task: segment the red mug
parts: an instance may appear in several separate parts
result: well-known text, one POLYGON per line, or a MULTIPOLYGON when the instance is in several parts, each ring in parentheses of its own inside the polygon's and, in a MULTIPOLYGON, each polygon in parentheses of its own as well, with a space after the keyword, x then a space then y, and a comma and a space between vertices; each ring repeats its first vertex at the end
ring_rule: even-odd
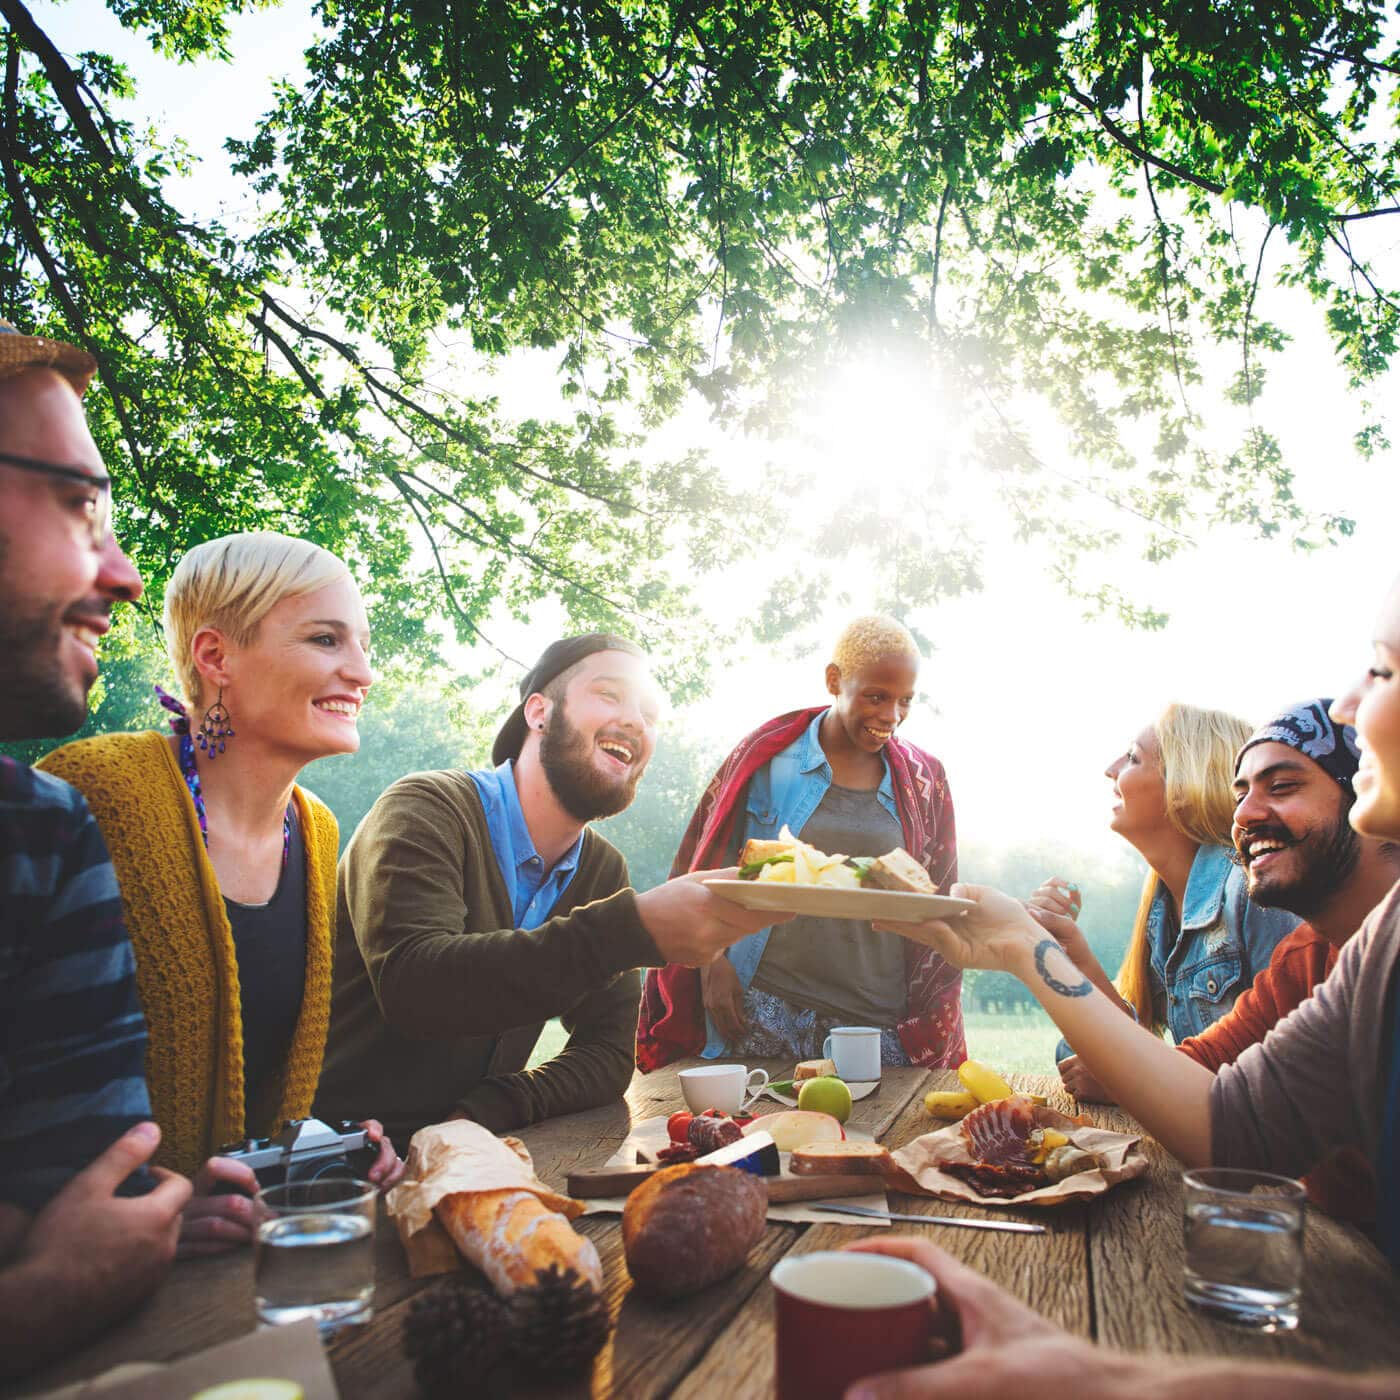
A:
POLYGON ((785 1257, 770 1272, 776 1298, 777 1400, 839 1400, 851 1383, 871 1375, 927 1362, 931 1302, 937 1285, 929 1272, 908 1261, 874 1254, 843 1252, 816 1252, 785 1257))

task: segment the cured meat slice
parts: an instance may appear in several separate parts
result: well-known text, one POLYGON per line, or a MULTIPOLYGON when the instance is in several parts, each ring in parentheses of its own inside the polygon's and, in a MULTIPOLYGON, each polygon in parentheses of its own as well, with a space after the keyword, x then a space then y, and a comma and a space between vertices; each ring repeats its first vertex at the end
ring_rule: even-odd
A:
POLYGON ((970 1154, 977 1162, 997 1166, 1010 1164, 1027 1165, 1029 1159, 1028 1136, 1036 1126, 1036 1105, 1029 1099, 1019 1095, 982 1105, 967 1115, 961 1122, 962 1136, 970 1154))
POLYGON ((1050 1178, 1041 1167, 1022 1164, 1010 1164, 996 1165, 980 1163, 944 1163, 942 1170, 969 1183, 983 1196, 1011 1199, 1049 1183, 1050 1178))

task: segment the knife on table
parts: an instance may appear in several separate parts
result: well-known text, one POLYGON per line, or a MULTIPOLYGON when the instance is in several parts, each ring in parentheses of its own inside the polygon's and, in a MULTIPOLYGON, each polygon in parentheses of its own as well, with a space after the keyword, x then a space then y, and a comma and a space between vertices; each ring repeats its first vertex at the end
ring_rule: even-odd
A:
POLYGON ((966 1228, 1029 1234, 1046 1234, 1046 1226, 1022 1222, 900 1213, 853 1205, 821 1204, 809 1205, 808 1209, 831 1213, 855 1215, 890 1221, 905 1221, 920 1224, 935 1224, 966 1228))

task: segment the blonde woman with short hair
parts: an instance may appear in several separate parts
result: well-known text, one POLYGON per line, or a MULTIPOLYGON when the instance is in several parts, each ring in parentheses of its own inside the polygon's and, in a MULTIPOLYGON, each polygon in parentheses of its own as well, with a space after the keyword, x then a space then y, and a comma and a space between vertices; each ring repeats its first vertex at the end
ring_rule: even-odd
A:
MULTIPOLYGON (((823 677, 829 703, 780 715, 747 736, 729 756, 701 799, 673 864, 672 875, 731 864, 747 838, 776 838, 784 825, 819 849, 851 855, 881 855, 902 844, 942 888, 957 877, 954 809, 942 763, 896 735, 915 699, 920 657, 914 637, 898 620, 878 614, 856 618, 836 637, 823 677)), ((638 1027, 637 1064, 648 1071, 686 1054, 819 1057, 826 1034, 834 1024, 879 1027, 883 1064, 955 1067, 965 1056, 960 974, 932 950, 874 930, 868 922, 800 917, 740 940, 724 956, 700 970, 673 964, 647 973, 638 1027)))
MULTIPOLYGON (((1156 1034, 1169 1031, 1177 1043, 1199 1033, 1226 1013, 1270 960, 1274 947, 1298 925, 1297 915, 1261 906, 1247 899, 1244 875, 1235 861, 1232 838, 1234 758, 1253 730, 1245 721, 1221 711, 1171 703, 1104 771, 1113 785, 1114 802, 1109 826, 1137 849, 1149 866, 1129 943, 1115 986, 1097 961, 1073 918, 1080 912, 1076 889, 1058 877, 1048 880, 1029 900, 1030 909, 1091 981, 1156 1034)), ((1070 1090, 1086 1098, 1102 1098, 1102 1090, 1061 1041, 1062 1074, 1070 1090)))
MULTIPOLYGON (((184 701, 160 693, 174 731, 107 735, 70 744, 45 757, 40 766, 74 784, 88 800, 112 854, 137 960, 137 982, 150 1032, 146 1066, 154 1116, 163 1131, 158 1161, 195 1178, 197 1192, 185 1215, 181 1252, 212 1252, 250 1239, 252 1174, 246 1166, 216 1156, 221 1147, 309 1115, 321 1067, 329 1016, 338 826, 328 808, 295 783, 300 770, 315 758, 358 751, 357 715, 372 681, 366 611, 346 566, 328 551, 300 539, 265 532, 230 535, 195 547, 180 561, 166 591, 166 645, 184 701)), ((398 1170, 393 1148, 371 1122, 382 1149, 370 1177, 384 1183, 398 1170)))

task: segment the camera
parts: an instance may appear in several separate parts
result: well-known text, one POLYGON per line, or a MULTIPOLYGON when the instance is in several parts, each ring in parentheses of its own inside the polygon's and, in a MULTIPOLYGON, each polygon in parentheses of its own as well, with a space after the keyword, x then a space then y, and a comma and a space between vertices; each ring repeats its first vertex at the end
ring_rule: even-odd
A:
POLYGON ((378 1156, 378 1148, 358 1124, 345 1121, 332 1126, 313 1117, 284 1123, 278 1132, 268 1138, 252 1138, 224 1147, 217 1155, 247 1164, 254 1171, 260 1188, 283 1184, 301 1184, 323 1180, 364 1180, 378 1156))

